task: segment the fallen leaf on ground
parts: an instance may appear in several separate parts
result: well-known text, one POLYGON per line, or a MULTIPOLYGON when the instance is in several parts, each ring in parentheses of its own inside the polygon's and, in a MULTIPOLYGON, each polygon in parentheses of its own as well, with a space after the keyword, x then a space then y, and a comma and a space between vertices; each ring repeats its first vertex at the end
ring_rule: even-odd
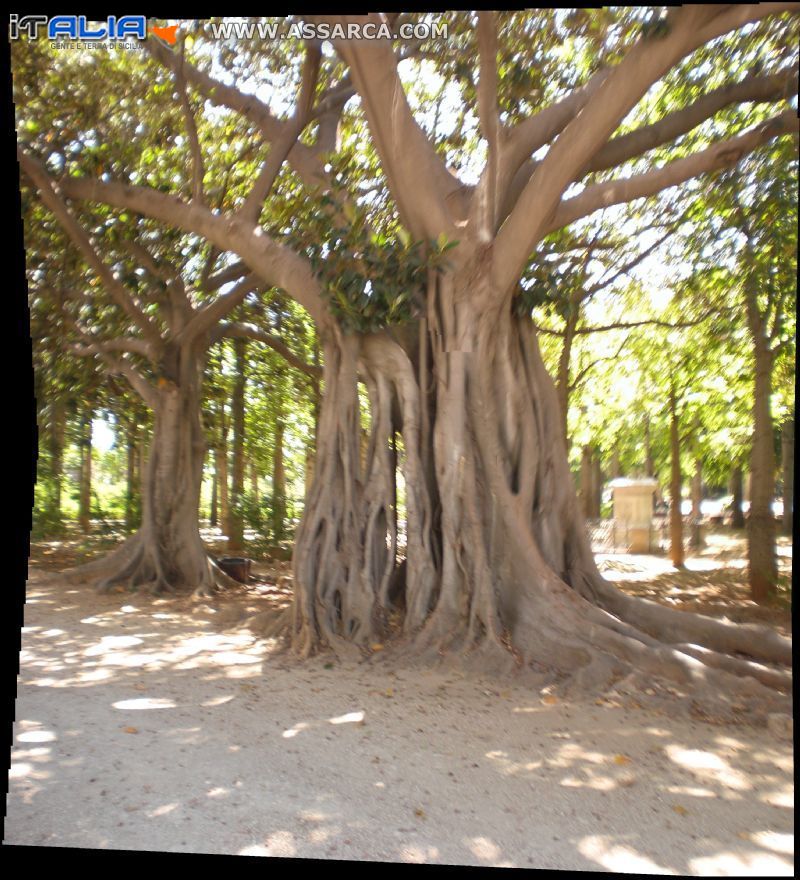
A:
POLYGON ((553 705, 558 703, 558 698, 552 695, 547 695, 542 698, 542 703, 549 705, 553 705))
POLYGON ((134 734, 139 733, 138 728, 132 726, 128 726, 123 729, 125 733, 134 734))
POLYGON ((625 755, 621 754, 614 755, 614 763, 619 765, 623 765, 631 763, 631 758, 625 755))
POLYGON ((680 805, 673 805, 672 810, 679 815, 684 816, 688 814, 688 810, 684 807, 680 805))
POLYGON ((416 807, 414 811, 415 816, 419 817, 420 818, 425 818, 426 815, 424 810, 420 807, 416 807))

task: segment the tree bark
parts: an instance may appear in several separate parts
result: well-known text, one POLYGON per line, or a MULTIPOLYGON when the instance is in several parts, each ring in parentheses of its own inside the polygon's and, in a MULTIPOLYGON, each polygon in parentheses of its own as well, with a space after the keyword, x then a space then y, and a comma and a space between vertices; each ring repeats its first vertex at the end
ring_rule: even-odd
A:
POLYGON ((702 474, 702 465, 701 461, 698 457, 695 462, 695 469, 692 480, 692 520, 691 545, 693 549, 700 549, 703 545, 701 528, 702 474))
POLYGON ((744 481, 743 472, 740 465, 732 469, 731 476, 731 492, 733 499, 733 512, 731 526, 736 529, 743 529, 745 525, 744 513, 742 509, 742 503, 744 499, 744 481))
POLYGON ((258 472, 255 461, 251 459, 250 464, 250 491, 253 502, 256 506, 259 504, 259 495, 258 472))
POLYGON ((369 655, 373 640, 383 641, 391 620, 390 594, 395 568, 396 533, 392 505, 392 432, 402 434, 407 497, 408 546, 400 627, 408 650, 423 658, 457 650, 484 672, 521 666, 570 672, 574 684, 585 688, 637 670, 643 675, 658 675, 702 691, 708 701, 732 693, 768 700, 791 689, 789 674, 764 667, 763 662, 791 663, 791 643, 764 629, 749 630, 623 594, 597 573, 568 465, 555 385, 543 367, 532 323, 491 304, 499 301, 477 262, 461 275, 440 274, 435 280, 427 318, 430 345, 407 350, 387 334, 337 335, 325 339, 325 367, 316 473, 297 535, 294 557, 295 597, 290 627, 294 649, 304 656, 326 647, 343 654, 369 655), (360 377, 368 388, 371 418, 369 443, 363 458, 357 385, 360 377), (434 397, 429 430, 425 431, 423 388, 434 397), (425 453, 433 446, 433 481, 426 480, 425 453), (430 354, 430 374, 419 368, 430 354))
POLYGON ((680 457, 681 450, 680 446, 679 423, 677 409, 677 403, 674 391, 671 388, 669 399, 670 423, 670 445, 671 467, 670 494, 670 557, 675 568, 680 570, 684 567, 683 522, 681 509, 682 495, 682 477, 680 457))
POLYGON ((590 510, 591 518, 597 519, 601 519, 603 486, 604 478, 600 458, 596 450, 593 450, 592 469, 592 504, 590 510))
POLYGON ((557 392, 565 439, 568 453, 570 446, 570 442, 568 430, 568 420, 570 385, 569 375, 570 371, 571 351, 579 314, 577 306, 568 313, 564 333, 557 372, 557 392))
POLYGON ((244 526, 243 517, 244 483, 244 403, 246 377, 245 373, 247 344, 245 339, 238 338, 233 340, 236 369, 236 375, 232 400, 233 448, 228 535, 228 551, 241 551, 244 546, 244 526))
POLYGON ((782 465, 783 503, 782 530, 785 535, 791 536, 793 532, 794 468, 794 418, 787 418, 783 425, 782 432, 782 465))
POLYGON ((140 521, 140 500, 136 466, 137 458, 137 426, 132 420, 127 427, 126 493, 125 516, 126 531, 131 532, 138 528, 140 521))
POLYGON ((52 482, 51 515, 56 522, 60 523, 62 514, 63 457, 66 417, 64 404, 62 399, 57 396, 53 399, 51 414, 50 451, 50 474, 52 482))
POLYGON ((645 475, 649 478, 655 478, 655 470, 652 452, 650 425, 649 415, 645 415, 644 420, 644 438, 645 460, 645 475))
POLYGON ((218 507, 218 456, 219 454, 215 444, 212 452, 214 467, 213 466, 211 493, 210 518, 210 526, 215 529, 219 524, 218 507))
POLYGON ((755 347, 755 378, 753 412, 754 428, 751 451, 750 507, 747 523, 748 543, 749 576, 752 600, 759 603, 767 602, 774 594, 777 581, 776 526, 772 505, 775 495, 775 473, 776 469, 773 424, 770 410, 772 355, 761 341, 757 339, 755 347))
POLYGON ((220 431, 217 446, 215 450, 215 472, 218 489, 218 517, 220 525, 227 535, 229 529, 228 458, 227 442, 228 428, 224 404, 221 403, 219 417, 220 422, 219 427, 220 431))
POLYGON ((272 478, 272 508, 271 512, 273 540, 276 546, 285 538, 286 502, 286 482, 284 460, 284 433, 285 429, 280 399, 279 401, 275 424, 272 478))
POLYGON ((586 444, 582 450, 580 477, 580 495, 582 510, 586 519, 591 519, 593 514, 594 480, 592 453, 591 448, 586 444))

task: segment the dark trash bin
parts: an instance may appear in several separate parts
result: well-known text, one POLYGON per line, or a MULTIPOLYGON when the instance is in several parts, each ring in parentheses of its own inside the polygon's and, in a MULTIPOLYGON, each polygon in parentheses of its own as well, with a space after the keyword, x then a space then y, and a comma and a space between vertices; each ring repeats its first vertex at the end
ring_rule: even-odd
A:
POLYGON ((228 575, 234 579, 242 583, 247 583, 250 577, 251 559, 240 557, 225 557, 217 560, 218 566, 228 575))

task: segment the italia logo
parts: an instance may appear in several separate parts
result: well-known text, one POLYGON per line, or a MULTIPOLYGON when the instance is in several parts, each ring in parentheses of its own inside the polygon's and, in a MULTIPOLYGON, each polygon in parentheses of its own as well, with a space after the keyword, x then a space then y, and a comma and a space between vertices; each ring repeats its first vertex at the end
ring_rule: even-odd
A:
MULTIPOLYGON (((148 33, 147 18, 140 15, 108 16, 105 22, 90 23, 84 15, 62 15, 50 17, 43 15, 24 15, 10 14, 9 33, 10 39, 15 40, 25 33, 30 39, 38 38, 40 30, 45 28, 48 40, 74 40, 97 41, 103 40, 146 39, 148 33)), ((169 45, 174 46, 177 40, 178 25, 162 26, 152 25, 148 31, 169 45)))

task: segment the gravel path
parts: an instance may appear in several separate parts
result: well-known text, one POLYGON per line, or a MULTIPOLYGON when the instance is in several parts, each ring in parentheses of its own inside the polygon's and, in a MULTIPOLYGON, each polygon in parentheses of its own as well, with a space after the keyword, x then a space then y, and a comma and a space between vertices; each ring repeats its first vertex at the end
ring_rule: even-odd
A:
POLYGON ((764 730, 714 726, 613 702, 561 702, 514 684, 470 678, 451 671, 391 671, 385 664, 332 664, 324 657, 299 666, 280 661, 246 630, 222 629, 212 608, 192 612, 189 601, 97 596, 89 590, 33 580, 28 591, 4 843, 322 858, 712 875, 793 873, 793 747, 764 730))

